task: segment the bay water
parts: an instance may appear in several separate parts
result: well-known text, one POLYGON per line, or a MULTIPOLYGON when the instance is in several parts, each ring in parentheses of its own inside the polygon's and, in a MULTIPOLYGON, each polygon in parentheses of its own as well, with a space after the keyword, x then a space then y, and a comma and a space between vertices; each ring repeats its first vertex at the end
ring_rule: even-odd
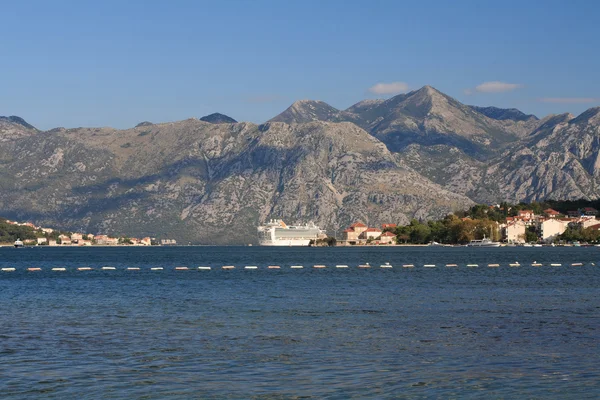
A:
POLYGON ((0 399, 44 398, 157 399, 222 398, 483 398, 598 398, 600 394, 600 248, 500 248, 372 247, 346 248, 185 247, 0 248, 0 268, 16 268, 0 272, 0 399), (225 265, 234 265, 233 271, 220 269, 225 265), (198 266, 210 266, 212 270, 197 270, 198 266), (291 269, 290 265, 303 265, 304 269, 291 269), (323 269, 311 268, 316 264, 326 265, 323 269), (258 266, 253 270, 243 269, 247 265, 258 266), (394 268, 379 268, 387 262, 394 268), (369 262, 371 268, 357 268, 369 262), (175 270, 185 265, 190 270, 175 270))

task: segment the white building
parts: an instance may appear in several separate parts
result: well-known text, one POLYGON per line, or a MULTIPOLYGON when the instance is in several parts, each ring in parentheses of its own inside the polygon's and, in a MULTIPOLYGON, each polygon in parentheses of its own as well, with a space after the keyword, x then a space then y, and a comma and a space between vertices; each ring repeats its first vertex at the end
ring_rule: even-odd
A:
POLYGON ((541 237, 544 242, 553 242, 560 234, 564 233, 567 228, 570 221, 561 219, 552 218, 542 222, 540 225, 540 231, 541 237))
POLYGON ((525 243, 525 235, 527 227, 527 223, 521 220, 514 220, 512 221, 508 221, 504 230, 504 239, 509 243, 525 243))

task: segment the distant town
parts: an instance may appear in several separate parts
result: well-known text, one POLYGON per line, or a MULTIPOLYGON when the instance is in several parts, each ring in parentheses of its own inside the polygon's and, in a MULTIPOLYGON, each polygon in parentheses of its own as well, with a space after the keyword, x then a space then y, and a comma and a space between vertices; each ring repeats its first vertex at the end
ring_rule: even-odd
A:
POLYGON ((45 227, 38 226, 30 222, 21 222, 5 219, 0 219, 0 230, 0 243, 12 244, 16 240, 22 241, 23 245, 60 246, 150 246, 162 245, 167 246, 177 244, 175 239, 159 239, 148 237, 139 238, 124 236, 115 237, 103 234, 81 233, 73 233, 45 227))

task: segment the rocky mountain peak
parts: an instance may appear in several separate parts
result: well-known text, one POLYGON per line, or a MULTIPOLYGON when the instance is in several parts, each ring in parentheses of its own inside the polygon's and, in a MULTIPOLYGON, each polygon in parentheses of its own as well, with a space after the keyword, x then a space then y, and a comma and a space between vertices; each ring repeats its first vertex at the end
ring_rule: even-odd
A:
POLYGON ((37 130, 34 126, 26 122, 23 118, 16 116, 7 116, 9 117, 4 116, 0 116, 0 122, 10 123, 23 126, 25 128, 38 131, 37 130))
POLYGON ((322 101, 312 100, 300 100, 295 102, 283 112, 270 120, 270 122, 300 123, 304 123, 314 121, 336 121, 340 120, 339 115, 341 111, 322 101))
POLYGON ((594 107, 587 110, 575 118, 570 121, 570 123, 575 124, 600 124, 600 106, 594 107))
POLYGON ((355 113, 360 113, 365 112, 381 104, 386 101, 383 99, 367 99, 359 102, 351 106, 345 110, 346 112, 355 113))
POLYGON ((15 116, 3 117, 5 116, 0 116, 0 141, 10 141, 35 134, 39 132, 36 128, 28 123, 23 119, 19 117, 15 116))
POLYGON ((226 115, 219 113, 213 113, 211 114, 200 118, 201 121, 207 122, 215 124, 228 123, 236 123, 238 122, 234 119, 226 115))
POLYGON ((484 107, 471 105, 470 108, 490 118, 503 121, 506 120, 519 121, 540 120, 534 115, 530 114, 526 114, 519 110, 515 108, 511 108, 507 109, 490 106, 484 107))

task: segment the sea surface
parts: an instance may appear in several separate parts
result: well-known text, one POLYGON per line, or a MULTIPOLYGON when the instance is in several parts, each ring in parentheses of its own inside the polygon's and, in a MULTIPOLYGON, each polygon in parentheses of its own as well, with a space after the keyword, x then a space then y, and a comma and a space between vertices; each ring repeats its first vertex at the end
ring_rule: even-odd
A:
POLYGON ((0 267, 16 270, 0 272, 0 399, 50 398, 61 399, 154 399, 407 398, 517 398, 594 399, 600 396, 600 248, 499 248, 483 249, 416 247, 372 248, 165 247, 159 248, 0 248, 0 267), (368 262, 373 268, 359 269, 357 265, 368 262), (235 270, 221 270, 222 265, 235 265, 235 270), (196 269, 199 265, 213 267, 210 271, 196 269), (245 265, 256 265, 257 270, 245 270, 245 265), (334 268, 338 264, 348 264, 348 269, 334 268), (290 269, 290 265, 303 265, 304 269, 290 269), (79 267, 92 267, 92 271, 78 271, 79 267), (388 261, 394 268, 378 267, 388 261), (311 268, 316 264, 327 265, 324 269, 311 268), (280 265, 281 269, 266 269, 270 265, 280 265), (67 268, 64 272, 50 270, 57 267, 67 268), (435 264, 436 268, 424 268, 423 264, 435 264), (532 268, 534 260, 544 266, 532 268), (191 270, 174 270, 185 265, 191 270), (26 271, 39 266, 42 271, 26 271), (100 269, 111 265, 115 270, 100 269))

